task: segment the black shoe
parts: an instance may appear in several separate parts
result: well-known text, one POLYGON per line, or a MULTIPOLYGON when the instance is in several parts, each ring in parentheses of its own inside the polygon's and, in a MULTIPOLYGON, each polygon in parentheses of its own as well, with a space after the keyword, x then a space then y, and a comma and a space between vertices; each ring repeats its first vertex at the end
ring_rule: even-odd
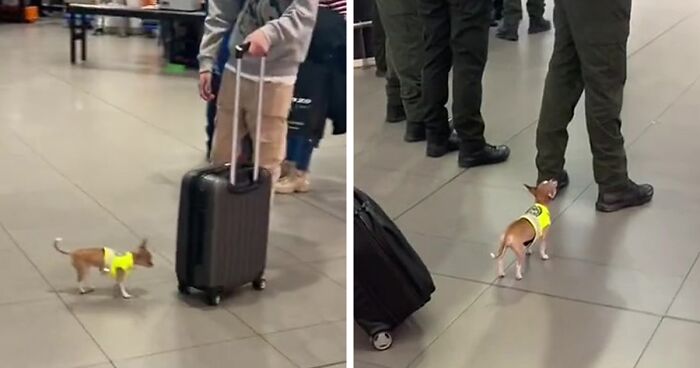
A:
POLYGON ((551 30, 552 26, 550 21, 546 19, 542 18, 530 18, 528 33, 533 34, 544 32, 551 30))
POLYGON ((513 41, 518 41, 519 38, 518 33, 518 28, 514 26, 507 26, 504 24, 498 29, 496 33, 496 37, 504 40, 513 41))
POLYGON ((454 132, 446 139, 442 140, 435 140, 429 139, 427 143, 426 151, 426 155, 429 157, 437 158, 458 150, 460 146, 460 140, 454 132))
POLYGON ((463 168, 468 168, 477 166, 494 164, 503 162, 507 160, 510 154, 510 150, 506 145, 495 146, 487 144, 479 151, 467 150, 466 147, 461 147, 460 150, 458 165, 463 168))
POLYGON ((387 105, 387 109, 386 122, 391 123, 397 123, 406 120, 406 116, 405 111, 402 105, 387 105))
POLYGON ((648 184, 643 184, 639 185, 631 181, 630 180, 629 186, 624 190, 613 192, 599 192, 598 199, 596 203, 596 209, 601 212, 614 212, 625 208, 639 206, 650 202, 654 194, 654 190, 652 186, 648 184))
POLYGON ((498 25, 498 20, 494 17, 493 17, 490 24, 490 27, 497 27, 498 25))
POLYGON ((406 124, 406 131, 404 137, 404 141, 409 142, 409 143, 422 141, 426 140, 426 131, 424 123, 408 122, 406 124))

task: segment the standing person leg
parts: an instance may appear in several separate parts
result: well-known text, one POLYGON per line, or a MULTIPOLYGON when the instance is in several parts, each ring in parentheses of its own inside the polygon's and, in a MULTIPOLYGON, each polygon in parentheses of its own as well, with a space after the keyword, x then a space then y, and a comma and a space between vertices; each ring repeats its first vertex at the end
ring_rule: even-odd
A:
MULTIPOLYGON (((499 21, 503 18, 504 0, 494 0, 493 4, 494 8, 493 15, 494 13, 493 20, 495 21, 499 21)), ((493 22, 491 26, 494 26, 493 22)))
POLYGON ((206 128, 207 140, 206 144, 207 148, 206 158, 209 159, 211 155, 212 147, 212 142, 214 133, 215 125, 215 121, 217 110, 217 105, 218 95, 221 79, 221 75, 217 73, 212 73, 212 84, 211 88, 214 93, 214 99, 207 102, 207 123, 206 128))
POLYGON ((551 29, 552 25, 550 21, 544 18, 545 4, 545 0, 527 0, 527 9, 530 20, 529 19, 529 23, 528 34, 534 34, 548 31, 551 29))
POLYGON ((577 47, 581 61, 586 100, 586 119, 593 159, 594 176, 599 188, 599 194, 596 206, 597 211, 612 212, 625 208, 645 204, 651 200, 654 192, 652 186, 648 184, 638 185, 630 180, 627 171, 627 160, 621 128, 621 115, 624 87, 626 81, 627 43, 629 33, 631 10, 631 0, 609 1, 595 0, 586 7, 572 0, 567 0, 567 10, 571 9, 577 28, 574 35, 577 39, 577 47))
POLYGON ((496 34, 498 38, 511 41, 516 41, 519 39, 518 32, 519 25, 522 18, 522 0, 503 0, 503 21, 496 34))
MULTIPOLYGON (((276 183, 280 179, 281 165, 286 155, 287 127, 287 119, 293 96, 294 86, 278 83, 264 83, 260 136, 259 156, 260 166, 268 170, 272 178, 272 183, 276 183)), ((251 95, 244 106, 246 126, 252 141, 256 142, 257 101, 257 93, 250 93, 258 90, 258 82, 243 80, 246 87, 245 91, 251 95)))
POLYGON ((452 51, 450 47, 450 5, 447 0, 419 0, 419 9, 425 29, 424 48, 423 80, 422 85, 423 102, 425 110, 425 122, 427 137, 426 155, 430 157, 440 157, 459 148, 459 141, 450 138, 450 130, 446 105, 448 101, 449 89, 448 81, 450 69, 452 68, 452 51))
POLYGON ((398 123, 406 120, 406 114, 401 96, 401 84, 392 59, 391 51, 387 48, 386 50, 387 72, 385 76, 386 78, 386 90, 387 104, 385 121, 389 123, 398 123))
POLYGON ((452 106, 454 127, 459 136, 460 142, 459 166, 465 168, 502 162, 508 158, 510 151, 506 146, 493 146, 486 143, 484 136, 485 124, 481 113, 482 97, 482 79, 487 60, 491 4, 490 0, 475 0, 466 3, 458 0, 451 0, 450 17, 451 28, 450 41, 453 57, 454 66, 453 75, 453 102, 452 106))
POLYGON ((423 28, 418 13, 417 0, 376 0, 387 38, 387 52, 400 81, 401 97, 406 114, 407 127, 405 141, 415 141, 417 137, 414 133, 422 128, 424 123, 424 114, 422 101, 421 80, 421 72, 423 56, 422 40, 423 36, 423 28))
MULTIPOLYGON (((235 89, 235 74, 227 69, 223 74, 217 100, 217 109, 215 121, 215 127, 213 139, 211 157, 210 159, 213 165, 221 165, 231 162, 232 154, 233 123, 234 113, 235 89)), ((240 151, 242 139, 247 133, 243 110, 242 108, 239 112, 238 146, 240 151)), ((245 102, 250 94, 241 93, 241 107, 245 106, 245 102)))
POLYGON ((584 86, 582 77, 581 64, 572 32, 569 24, 567 11, 561 1, 556 0, 554 10, 555 39, 553 50, 545 83, 536 135, 536 145, 537 149, 536 164, 538 171, 538 183, 544 180, 557 179, 559 184, 559 190, 565 187, 570 183, 564 167, 565 163, 565 154, 568 141, 568 135, 567 128, 574 115, 574 111, 582 94, 584 86))
POLYGON ((387 71, 386 48, 386 39, 385 34, 377 6, 375 1, 373 3, 373 22, 372 26, 373 38, 374 54, 376 69, 377 69, 376 74, 379 77, 384 77, 387 71))

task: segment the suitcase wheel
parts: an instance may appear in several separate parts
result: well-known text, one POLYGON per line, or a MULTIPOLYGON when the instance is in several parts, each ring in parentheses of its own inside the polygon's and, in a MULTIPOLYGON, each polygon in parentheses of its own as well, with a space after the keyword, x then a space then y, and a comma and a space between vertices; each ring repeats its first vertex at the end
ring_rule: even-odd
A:
POLYGON ((386 350, 390 348, 393 342, 392 336, 391 336, 390 332, 386 331, 382 331, 373 335, 370 339, 370 341, 376 350, 382 351, 386 350))
POLYGON ((181 294, 186 295, 190 295, 190 287, 184 284, 180 283, 178 285, 178 290, 181 294))
POLYGON ((260 291, 265 289, 266 287, 266 279, 263 277, 259 277, 259 278, 253 281, 252 284, 253 288, 260 291))
POLYGON ((213 306, 217 306, 220 304, 221 300, 221 294, 219 290, 208 290, 206 293, 206 300, 209 305, 213 306))

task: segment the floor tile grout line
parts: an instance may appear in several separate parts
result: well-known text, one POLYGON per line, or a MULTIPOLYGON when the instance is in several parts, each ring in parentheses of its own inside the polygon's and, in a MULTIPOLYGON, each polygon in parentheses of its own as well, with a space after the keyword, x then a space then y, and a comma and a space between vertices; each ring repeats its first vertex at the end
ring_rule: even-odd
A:
POLYGON ((636 368, 639 364, 643 358, 654 337, 661 326, 665 318, 662 316, 657 323, 655 329, 653 330, 651 335, 643 347, 633 367, 634 368, 636 368))
MULTIPOLYGON (((412 210, 444 188, 448 185, 453 182, 462 175, 466 173, 468 169, 459 168, 459 172, 450 178, 447 178, 445 182, 429 193, 412 205, 392 218, 394 222, 398 220, 407 213, 412 210)), ((537 120, 533 121, 535 122, 529 124, 523 128, 505 141, 504 144, 507 144, 531 127, 532 125, 536 124, 537 120)))
POLYGON ((674 316, 670 315, 666 315, 665 314, 664 319, 672 320, 680 322, 684 322, 700 325, 700 320, 695 320, 687 318, 674 316))
POLYGON ((92 341, 95 345, 108 361, 109 363, 113 363, 113 361, 96 339, 90 332, 81 320, 77 316, 65 300, 61 295, 57 288, 53 286, 48 279, 33 260, 29 256, 25 250, 20 245, 18 241, 0 221, 0 228, 4 231, 14 244, 17 249, 22 253, 27 260, 33 267, 46 284, 53 292, 67 311, 74 319, 92 341))
POLYGON ((616 310, 626 312, 636 313, 658 318, 665 317, 663 316, 652 312, 618 306, 575 298, 558 295, 526 289, 515 286, 497 284, 492 285, 497 288, 513 290, 525 293, 533 294, 561 300, 583 304, 591 306, 602 307, 616 310))
POLYGON ((700 258, 700 253, 699 251, 681 283, 675 293, 664 314, 664 315, 668 315, 671 309, 677 298, 680 294, 687 281, 698 263, 698 261, 700 258))
POLYGON ((686 274, 683 280, 676 291, 673 297, 665 311, 664 316, 662 316, 658 322, 656 327, 643 348, 634 366, 636 368, 639 364, 643 358, 648 348, 651 344, 656 334, 666 317, 669 313, 678 296, 682 290, 698 262, 700 258, 700 253, 699 251, 694 260, 686 274))
POLYGON ((646 43, 642 45, 636 50, 629 54, 628 59, 630 59, 638 53, 645 49, 653 43, 689 19, 700 13, 700 11, 695 11, 682 18, 678 21, 670 26, 660 33, 654 37, 646 43))
MULTIPOLYGON (((345 223, 345 218, 342 218, 342 217, 335 214, 328 210, 323 208, 312 201, 307 200, 302 197, 304 196, 297 195, 295 194, 290 196, 290 197, 295 199, 318 210, 319 210, 327 215, 339 220, 344 223, 345 223)), ((273 209, 274 207, 274 202, 273 204, 273 209)))
POLYGON ((102 97, 93 93, 90 91, 68 81, 48 71, 40 71, 51 77, 99 101, 127 115, 159 132, 165 136, 176 141, 185 146, 198 151, 204 152, 201 148, 194 146, 171 133, 165 129, 153 123, 152 123, 120 106, 114 104, 102 97))
POLYGON ((342 364, 342 363, 346 363, 346 360, 345 360, 334 362, 332 363, 309 367, 312 368, 326 368, 331 367, 342 364))
POLYGON ((206 342, 183 347, 167 349, 155 352, 131 356, 117 359, 121 361, 130 361, 140 359, 177 352, 193 350, 206 347, 225 344, 229 343, 242 341, 250 339, 258 338, 260 336, 253 335, 249 335, 251 336, 234 337, 221 340, 206 342))
POLYGON ((436 337, 432 339, 425 347, 421 348, 419 353, 408 363, 407 367, 409 367, 425 354, 425 353, 448 329, 452 327, 452 325, 471 309, 472 306, 476 304, 487 291, 492 289, 495 285, 485 285, 484 289, 480 292, 468 306, 453 319, 448 323, 446 327, 439 332, 436 337))
POLYGON ((252 331, 255 335, 255 336, 259 338, 293 365, 298 368, 302 368, 300 366, 269 341, 264 335, 258 332, 255 328, 234 312, 228 308, 223 308, 225 312, 226 312, 233 316, 237 319, 244 325, 252 331))
MULTIPOLYGON (((111 217, 124 227, 129 232, 137 238, 143 237, 129 225, 115 214, 96 198, 86 190, 72 180, 41 153, 39 152, 19 135, 16 131, 11 130, 15 137, 25 145, 42 161, 46 164, 60 176, 102 209, 111 217)), ((160 249, 157 248, 152 250, 157 254, 165 261, 172 265, 174 264, 162 253, 160 249)))
POLYGON ((367 361, 365 361, 360 359, 356 359, 354 356, 353 358, 353 362, 358 362, 372 365, 373 367, 380 368, 389 368, 389 367, 379 364, 367 361))

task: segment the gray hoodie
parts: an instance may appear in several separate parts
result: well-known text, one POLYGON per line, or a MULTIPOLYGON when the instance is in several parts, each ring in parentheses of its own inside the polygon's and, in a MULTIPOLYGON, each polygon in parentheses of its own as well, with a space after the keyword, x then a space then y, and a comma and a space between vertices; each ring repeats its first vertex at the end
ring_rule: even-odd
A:
MULTIPOLYGON (((205 20, 204 32, 201 43, 199 57, 200 72, 213 70, 220 44, 226 32, 232 32, 229 48, 241 43, 251 33, 260 27, 271 43, 266 62, 266 77, 285 77, 296 76, 299 66, 306 58, 317 16, 318 0, 208 0, 208 14, 205 20)), ((257 75, 259 71, 259 59, 243 58, 241 73, 252 75, 257 75)), ((234 60, 229 60, 230 64, 235 65, 234 60)))

